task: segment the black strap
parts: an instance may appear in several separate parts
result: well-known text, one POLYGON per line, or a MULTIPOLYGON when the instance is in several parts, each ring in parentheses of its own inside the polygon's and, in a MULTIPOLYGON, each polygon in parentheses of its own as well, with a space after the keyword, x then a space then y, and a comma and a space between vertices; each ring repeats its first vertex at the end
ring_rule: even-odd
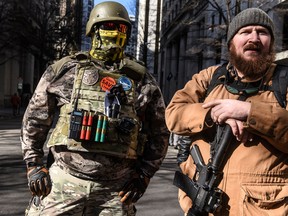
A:
POLYGON ((227 73, 227 69, 226 68, 228 63, 224 63, 215 70, 212 76, 212 78, 206 92, 206 96, 204 97, 207 97, 210 93, 217 85, 222 84, 223 84, 226 78, 225 78, 227 73))
POLYGON ((288 82, 288 67, 283 65, 277 65, 277 66, 274 73, 272 81, 272 88, 274 92, 276 98, 281 106, 281 107, 286 108, 287 104, 286 96, 287 92, 288 82))
MULTIPOLYGON (((273 91, 276 98, 281 107, 286 108, 287 104, 286 96, 287 92, 288 84, 288 67, 283 65, 277 65, 277 66, 274 72, 272 80, 272 86, 264 86, 263 85, 262 90, 266 90, 273 91)), ((210 93, 216 86, 220 84, 224 84, 227 74, 228 70, 227 72, 226 66, 227 68, 227 63, 225 63, 218 67, 215 71, 212 76, 212 78, 206 92, 206 98, 210 93)))

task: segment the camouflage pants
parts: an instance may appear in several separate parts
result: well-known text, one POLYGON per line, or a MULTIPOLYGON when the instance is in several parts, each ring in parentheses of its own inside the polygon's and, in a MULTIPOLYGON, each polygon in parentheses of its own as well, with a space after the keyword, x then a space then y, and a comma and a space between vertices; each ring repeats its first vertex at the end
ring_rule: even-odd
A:
POLYGON ((112 181, 98 182, 85 180, 77 178, 65 172, 56 165, 54 163, 49 170, 52 181, 52 190, 50 194, 42 200, 38 207, 33 203, 34 199, 26 210, 26 215, 32 216, 49 215, 53 216, 60 215, 87 216, 127 216, 136 216, 136 208, 132 205, 124 205, 120 200, 118 193, 126 179, 121 179, 117 181, 112 181))

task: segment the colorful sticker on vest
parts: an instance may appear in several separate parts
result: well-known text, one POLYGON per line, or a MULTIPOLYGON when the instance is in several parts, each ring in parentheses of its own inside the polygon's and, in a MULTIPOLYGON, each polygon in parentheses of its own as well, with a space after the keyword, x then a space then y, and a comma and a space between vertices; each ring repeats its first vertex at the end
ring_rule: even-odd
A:
POLYGON ((87 85, 91 86, 96 84, 99 78, 99 74, 97 70, 85 70, 83 76, 82 82, 87 85))
POLYGON ((132 84, 130 79, 124 76, 122 76, 118 79, 118 83, 122 85, 123 89, 126 91, 131 89, 132 88, 132 84))
POLYGON ((116 86, 116 81, 111 77, 105 77, 101 80, 100 85, 102 90, 105 91, 109 91, 115 84, 116 86))

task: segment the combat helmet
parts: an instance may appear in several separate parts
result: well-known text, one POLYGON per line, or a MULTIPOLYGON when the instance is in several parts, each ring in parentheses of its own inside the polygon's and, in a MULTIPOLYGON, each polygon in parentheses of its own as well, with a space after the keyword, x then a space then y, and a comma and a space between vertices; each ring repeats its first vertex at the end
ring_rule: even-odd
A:
POLYGON ((108 1, 100 3, 93 8, 90 14, 89 19, 86 25, 86 36, 91 36, 92 29, 94 25, 101 22, 110 21, 122 22, 126 24, 128 27, 130 31, 131 29, 131 24, 128 13, 125 7, 121 4, 117 2, 111 1, 108 1))

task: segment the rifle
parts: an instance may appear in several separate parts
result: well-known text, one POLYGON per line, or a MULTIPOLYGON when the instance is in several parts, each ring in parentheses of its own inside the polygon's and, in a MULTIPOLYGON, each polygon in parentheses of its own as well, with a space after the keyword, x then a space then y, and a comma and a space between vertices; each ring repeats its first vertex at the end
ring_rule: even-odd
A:
POLYGON ((223 168, 225 164, 225 160, 227 159, 227 151, 234 137, 231 128, 228 124, 223 126, 219 126, 219 130, 220 134, 218 132, 215 141, 215 148, 213 156, 209 160, 207 166, 204 161, 201 153, 197 144, 192 145, 190 153, 193 159, 196 166, 196 171, 192 179, 180 172, 176 170, 173 184, 185 192, 189 196, 192 201, 192 206, 189 210, 187 216, 204 216, 209 214, 207 213, 213 213, 220 209, 222 205, 222 194, 224 193, 218 186, 223 176, 223 168))

